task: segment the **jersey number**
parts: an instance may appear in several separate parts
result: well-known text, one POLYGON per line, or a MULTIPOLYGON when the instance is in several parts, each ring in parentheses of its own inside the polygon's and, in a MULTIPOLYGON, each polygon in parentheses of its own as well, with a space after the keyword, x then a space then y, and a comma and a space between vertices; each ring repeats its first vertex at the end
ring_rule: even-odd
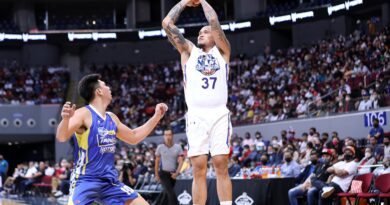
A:
POLYGON ((212 81, 212 89, 215 89, 215 86, 217 79, 218 78, 214 77, 207 78, 206 77, 201 80, 205 83, 202 85, 203 90, 204 89, 208 89, 210 84, 209 85, 209 81, 212 81))
POLYGON ((135 191, 129 187, 125 185, 121 187, 121 190, 125 192, 126 194, 130 195, 135 191))

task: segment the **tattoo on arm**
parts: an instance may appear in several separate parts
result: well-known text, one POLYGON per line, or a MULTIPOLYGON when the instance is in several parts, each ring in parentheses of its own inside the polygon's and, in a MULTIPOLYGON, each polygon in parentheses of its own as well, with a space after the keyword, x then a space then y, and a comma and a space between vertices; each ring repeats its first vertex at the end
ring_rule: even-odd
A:
POLYGON ((164 29, 167 35, 168 39, 174 46, 180 50, 186 45, 186 40, 182 34, 181 35, 180 31, 175 24, 177 21, 182 11, 185 9, 186 5, 181 1, 173 7, 170 11, 167 16, 168 18, 169 16, 170 20, 168 24, 164 29))
POLYGON ((230 51, 230 46, 229 41, 228 41, 224 32, 221 27, 217 14, 210 4, 205 1, 202 1, 201 4, 205 14, 206 18, 208 21, 211 27, 211 30, 217 33, 216 40, 223 43, 230 51))
POLYGON ((167 16, 169 16, 173 22, 174 23, 176 23, 181 13, 185 8, 187 6, 182 2, 180 2, 174 6, 170 11, 167 16))

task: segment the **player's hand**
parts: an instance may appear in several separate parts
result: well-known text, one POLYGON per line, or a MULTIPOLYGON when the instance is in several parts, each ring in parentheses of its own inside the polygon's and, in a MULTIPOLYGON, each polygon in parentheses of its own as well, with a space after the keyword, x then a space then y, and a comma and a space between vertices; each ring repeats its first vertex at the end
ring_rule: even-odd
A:
POLYGON ((161 181, 160 177, 158 176, 160 175, 155 175, 155 178, 156 182, 160 183, 161 181))
POLYGON ((71 101, 70 103, 69 101, 64 104, 62 109, 61 114, 62 119, 69 119, 73 116, 76 109, 76 105, 75 104, 71 105, 71 101))
POLYGON ((156 105, 155 112, 154 116, 159 118, 160 119, 162 118, 168 109, 168 106, 164 103, 160 103, 156 105))
POLYGON ((171 176, 173 179, 176 179, 179 174, 177 173, 172 173, 171 176))

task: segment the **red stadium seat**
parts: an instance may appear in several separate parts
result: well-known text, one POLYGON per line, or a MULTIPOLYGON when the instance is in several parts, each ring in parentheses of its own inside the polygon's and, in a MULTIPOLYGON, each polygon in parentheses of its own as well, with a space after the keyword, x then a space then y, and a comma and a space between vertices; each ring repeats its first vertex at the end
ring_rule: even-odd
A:
POLYGON ((357 200, 359 200, 361 198, 369 199, 374 198, 378 199, 378 203, 380 203, 381 199, 385 198, 389 198, 390 194, 390 174, 384 174, 379 176, 378 176, 375 181, 375 187, 381 192, 379 193, 362 193, 357 195, 357 200))
POLYGON ((52 187, 51 182, 52 184, 52 176, 43 176, 41 181, 42 182, 33 184, 33 186, 35 189, 35 193, 40 194, 48 193, 47 192, 48 191, 50 193, 52 187), (45 191, 46 190, 46 193, 45 191))
POLYGON ((359 198, 356 197, 360 194, 370 194, 368 192, 371 186, 373 179, 373 175, 372 173, 369 173, 365 174, 359 175, 354 178, 354 180, 362 181, 362 193, 356 194, 358 193, 356 193, 343 192, 336 195, 341 199, 343 197, 345 197, 348 201, 351 204, 350 198, 354 198, 358 205, 359 198))

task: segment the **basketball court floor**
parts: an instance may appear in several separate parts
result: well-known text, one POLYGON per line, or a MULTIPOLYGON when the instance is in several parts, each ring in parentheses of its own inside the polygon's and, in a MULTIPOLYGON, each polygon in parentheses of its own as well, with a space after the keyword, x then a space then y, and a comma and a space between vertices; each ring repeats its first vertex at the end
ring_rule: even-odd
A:
POLYGON ((66 201, 62 200, 58 200, 54 198, 34 197, 20 197, 15 195, 13 196, 0 197, 0 205, 66 205, 67 203, 67 199, 66 201))

